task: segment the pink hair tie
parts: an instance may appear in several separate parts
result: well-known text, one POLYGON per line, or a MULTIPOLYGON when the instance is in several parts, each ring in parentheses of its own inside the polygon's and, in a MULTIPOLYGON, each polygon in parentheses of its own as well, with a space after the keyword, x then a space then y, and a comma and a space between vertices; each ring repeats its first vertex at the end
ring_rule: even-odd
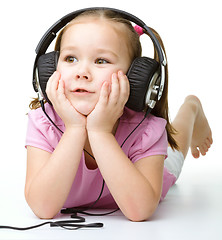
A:
POLYGON ((138 34, 140 36, 144 33, 143 30, 143 28, 137 25, 135 25, 134 28, 135 30, 138 34))

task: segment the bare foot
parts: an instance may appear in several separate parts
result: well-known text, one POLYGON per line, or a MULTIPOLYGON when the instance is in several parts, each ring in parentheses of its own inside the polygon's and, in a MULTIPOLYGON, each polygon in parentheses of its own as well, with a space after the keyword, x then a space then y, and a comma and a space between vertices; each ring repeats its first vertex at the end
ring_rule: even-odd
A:
POLYGON ((191 147, 191 152, 194 158, 199 158, 200 154, 200 153, 204 156, 210 147, 213 142, 211 129, 208 122, 203 110, 200 100, 195 96, 190 95, 186 99, 187 102, 188 100, 193 107, 194 111, 196 111, 196 117, 193 130, 192 139, 190 149, 191 147))

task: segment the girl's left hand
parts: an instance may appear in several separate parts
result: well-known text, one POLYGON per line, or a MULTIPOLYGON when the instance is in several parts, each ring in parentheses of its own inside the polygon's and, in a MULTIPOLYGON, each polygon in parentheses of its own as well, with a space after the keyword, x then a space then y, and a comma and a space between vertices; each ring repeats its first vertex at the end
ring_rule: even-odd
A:
POLYGON ((99 99, 93 111, 88 115, 87 120, 87 125, 86 127, 88 132, 92 131, 97 132, 102 132, 111 133, 115 124, 120 117, 123 113, 123 110, 129 96, 130 88, 128 79, 126 75, 125 76, 121 70, 117 73, 112 73, 112 79, 111 83, 104 82, 101 88, 100 95, 99 99))

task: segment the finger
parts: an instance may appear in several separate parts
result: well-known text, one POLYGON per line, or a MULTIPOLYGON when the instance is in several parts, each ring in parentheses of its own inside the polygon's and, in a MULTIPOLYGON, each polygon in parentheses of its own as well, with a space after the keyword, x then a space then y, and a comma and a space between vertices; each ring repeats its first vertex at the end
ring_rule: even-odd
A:
POLYGON ((56 91, 58 88, 60 77, 60 73, 56 71, 55 72, 52 76, 51 83, 51 89, 54 91, 56 91))
POLYGON ((105 106, 108 102, 109 96, 109 84, 108 82, 104 82, 101 88, 100 92, 100 96, 98 102, 98 104, 103 104, 101 105, 105 104, 105 106))
POLYGON ((67 100, 66 99, 65 92, 65 84, 63 80, 61 79, 60 78, 58 85, 57 94, 58 92, 57 98, 58 96, 58 100, 63 101, 67 100))
POLYGON ((120 91, 120 99, 119 99, 125 106, 125 104, 127 101, 129 97, 130 89, 129 81, 126 75, 121 71, 119 71, 118 74, 119 79, 120 91))
POLYGON ((51 85, 55 78, 57 78, 59 74, 59 72, 55 71, 48 80, 47 82, 47 86, 48 88, 52 86, 51 85))
POLYGON ((55 71, 49 79, 47 83, 46 90, 46 92, 49 98, 51 95, 51 97, 54 96, 55 92, 56 88, 57 89, 59 78, 60 80, 60 73, 56 71, 55 71))
POLYGON ((58 93, 63 94, 64 94, 64 90, 65 86, 64 82, 61 78, 58 83, 58 93))
POLYGON ((120 93, 120 88, 119 81, 118 77, 116 73, 113 73, 112 75, 111 90, 109 100, 111 104, 115 104, 119 101, 120 93))

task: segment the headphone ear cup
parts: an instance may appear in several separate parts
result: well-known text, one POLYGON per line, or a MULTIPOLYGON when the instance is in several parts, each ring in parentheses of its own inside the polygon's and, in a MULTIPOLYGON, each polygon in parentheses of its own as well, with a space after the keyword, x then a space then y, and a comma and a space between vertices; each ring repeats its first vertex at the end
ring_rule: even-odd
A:
POLYGON ((153 78, 153 75, 159 71, 159 64, 156 60, 146 57, 139 57, 134 60, 129 69, 127 73, 127 76, 129 80, 130 86, 130 95, 128 100, 125 106, 135 111, 139 112, 144 110, 146 105, 146 96, 149 89, 151 79, 153 78))
POLYGON ((48 81, 51 76, 56 70, 59 56, 59 52, 58 51, 54 51, 40 56, 37 62, 37 65, 36 65, 38 73, 39 85, 43 96, 47 102, 51 104, 51 103, 47 96, 46 91, 46 86, 48 81))

